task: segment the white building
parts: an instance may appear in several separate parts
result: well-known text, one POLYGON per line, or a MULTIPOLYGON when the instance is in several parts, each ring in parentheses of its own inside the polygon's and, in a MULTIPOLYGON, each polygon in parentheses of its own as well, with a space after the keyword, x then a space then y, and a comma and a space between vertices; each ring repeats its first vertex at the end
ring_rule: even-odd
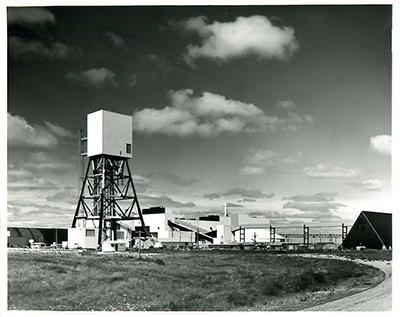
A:
POLYGON ((97 111, 87 115, 87 154, 89 157, 103 154, 127 158, 132 158, 132 117, 130 116, 103 110, 97 111))
POLYGON ((260 243, 281 242, 285 242, 285 238, 279 234, 275 233, 275 241, 271 241, 270 236, 270 230, 262 224, 251 224, 247 225, 242 225, 238 228, 234 229, 233 234, 233 241, 240 243, 260 243))

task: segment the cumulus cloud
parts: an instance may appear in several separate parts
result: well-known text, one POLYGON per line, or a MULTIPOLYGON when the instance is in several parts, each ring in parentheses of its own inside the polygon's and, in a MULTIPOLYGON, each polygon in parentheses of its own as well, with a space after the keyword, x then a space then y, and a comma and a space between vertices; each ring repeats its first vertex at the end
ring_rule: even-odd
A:
POLYGON ((76 201, 72 204, 72 200, 66 194, 62 200, 62 195, 55 196, 53 201, 51 197, 59 192, 64 192, 68 189, 75 188, 77 179, 76 170, 76 156, 71 154, 74 147, 73 134, 66 129, 52 122, 45 121, 41 124, 34 124, 22 117, 8 113, 8 184, 7 201, 11 207, 8 211, 8 221, 21 226, 31 221, 41 222, 50 226, 65 225, 70 223, 71 212, 74 208, 76 201), (46 214, 49 210, 52 214, 50 219, 46 214), (67 218, 63 213, 68 209, 67 218))
POLYGON ((26 55, 35 55, 48 58, 57 59, 66 59, 72 57, 76 57, 80 55, 80 51, 74 48, 70 47, 63 43, 59 42, 54 42, 44 43, 40 41, 34 40, 26 40, 15 36, 11 36, 8 40, 8 45, 9 51, 11 55, 17 58, 26 55))
POLYGON ((146 177, 136 174, 134 174, 132 178, 133 178, 135 184, 149 184, 151 180, 146 177))
POLYGON ((370 138, 370 148, 374 151, 381 154, 386 155, 391 155, 391 136, 389 135, 378 135, 370 138))
POLYGON ((115 46, 119 47, 124 46, 125 43, 123 39, 120 35, 117 34, 112 32, 107 31, 103 33, 105 34, 105 35, 115 46))
POLYGON ((21 204, 18 202, 13 202, 8 204, 7 213, 7 222, 9 226, 46 227, 62 227, 66 228, 70 225, 71 219, 71 206, 66 207, 62 204, 50 202, 42 201, 30 201, 29 204, 21 204))
POLYGON ((273 25, 271 21, 264 16, 255 15, 248 17, 237 17, 235 21, 231 22, 218 22, 208 23, 207 18, 201 16, 191 18, 182 23, 183 27, 188 31, 195 33, 201 38, 201 45, 188 45, 184 58, 187 63, 193 65, 193 61, 199 58, 207 58, 220 62, 225 62, 231 59, 248 55, 254 55, 261 59, 269 60, 271 59, 286 60, 298 49, 299 45, 295 35, 294 29, 290 27, 273 25))
POLYGON ((238 200, 238 202, 256 202, 257 200, 253 198, 245 198, 238 200))
POLYGON ((169 172, 151 172, 145 175, 149 177, 156 180, 157 183, 164 182, 175 185, 183 187, 186 187, 192 185, 197 182, 197 180, 192 178, 184 178, 169 172))
POLYGON ((245 159, 245 165, 240 171, 241 174, 248 175, 256 175, 265 174, 266 170, 271 167, 275 165, 275 161, 278 154, 276 152, 269 149, 251 149, 245 159))
POLYGON ((309 115, 300 115, 292 111, 289 111, 288 114, 288 121, 292 123, 301 123, 306 122, 313 123, 313 118, 309 115))
POLYGON ((323 164, 319 164, 317 165, 304 168, 303 172, 304 170, 305 175, 311 178, 352 178, 358 176, 360 173, 358 169, 356 168, 346 168, 338 166, 332 166, 323 164))
POLYGON ((51 195, 47 196, 46 200, 49 202, 57 202, 68 203, 72 205, 77 204, 79 195, 78 194, 76 190, 75 191, 71 189, 68 188, 64 188, 51 195))
POLYGON ((296 106, 296 104, 291 100, 283 100, 278 102, 278 109, 291 110, 295 110, 296 106))
POLYGON ((298 150, 294 155, 285 157, 282 161, 287 164, 295 164, 302 160, 303 156, 304 156, 303 152, 298 150))
POLYGON ((346 207, 347 206, 334 200, 338 193, 329 192, 323 193, 318 193, 310 195, 306 194, 301 194, 290 197, 284 197, 283 200, 288 200, 283 206, 284 209, 291 209, 300 211, 301 212, 296 214, 296 218, 314 218, 318 219, 325 218, 333 218, 338 217, 333 213, 342 207, 346 207))
POLYGON ((251 198, 242 198, 244 199, 240 199, 236 202, 241 203, 253 203, 257 201, 257 199, 251 198))
POLYGON ((378 179, 369 179, 364 181, 356 183, 350 183, 349 185, 359 189, 362 191, 378 191, 382 189, 384 185, 384 183, 382 180, 378 179))
POLYGON ((46 121, 45 125, 33 125, 27 122, 23 117, 16 115, 15 116, 8 113, 7 118, 8 131, 7 135, 8 141, 8 146, 13 147, 38 148, 50 148, 55 147, 58 143, 58 137, 71 137, 72 133, 62 127, 46 121))
POLYGON ((27 168, 31 171, 39 174, 45 170, 49 171, 53 174, 64 174, 72 170, 76 169, 76 164, 74 164, 65 159, 61 159, 56 157, 48 152, 38 151, 39 152, 33 151, 28 154, 24 154, 27 159, 20 163, 20 166, 27 168))
POLYGON ((255 199, 260 198, 270 198, 274 196, 274 194, 269 192, 264 192, 260 190, 256 189, 251 189, 239 187, 235 187, 224 192, 209 193, 204 195, 203 197, 211 200, 216 199, 223 197, 239 196, 240 197, 251 198, 255 199))
POLYGON ((221 197, 221 194, 219 193, 207 193, 209 194, 204 194, 203 197, 207 199, 214 200, 212 199, 217 199, 221 197))
POLYGON ((283 208, 297 209, 303 211, 309 211, 326 212, 335 211, 340 207, 345 207, 346 205, 340 203, 334 202, 303 202, 289 201, 283 205, 283 208))
POLYGON ((140 201, 143 205, 150 206, 161 206, 177 208, 191 208, 196 206, 195 203, 191 202, 180 202, 173 199, 165 195, 161 196, 145 195, 141 195, 140 197, 140 201))
POLYGON ((60 126, 51 123, 46 121, 45 124, 46 126, 53 135, 55 135, 59 137, 68 138, 74 137, 73 133, 72 133, 68 130, 60 126))
POLYGON ((52 190, 58 188, 58 185, 51 181, 43 177, 39 177, 28 170, 23 168, 9 168, 7 174, 7 182, 8 180, 7 186, 9 190, 17 191, 22 190, 22 191, 31 190, 39 191, 42 190, 52 190))
POLYGON ((240 174, 245 175, 263 175, 267 173, 269 169, 276 166, 278 162, 282 162, 286 164, 296 164, 302 159, 303 155, 302 151, 298 151, 292 156, 284 157, 278 152, 268 149, 250 149, 246 155, 243 166, 240 170, 240 174))
POLYGON ((297 132, 300 124, 313 122, 311 117, 307 115, 299 115, 293 112, 289 112, 287 116, 282 118, 267 115, 259 108, 253 104, 225 98, 227 97, 209 92, 205 92, 200 96, 195 96, 192 89, 183 89, 176 91, 170 91, 168 96, 170 105, 161 109, 145 108, 134 113, 134 129, 139 132, 150 134, 158 133, 183 137, 195 135, 204 137, 208 137, 223 133, 235 133, 244 132, 248 133, 274 131, 278 129, 283 130, 290 130, 294 127, 297 132))
POLYGON ((333 201, 337 195, 337 193, 335 192, 324 192, 322 193, 318 193, 310 195, 308 194, 303 194, 287 197, 283 197, 282 200, 291 200, 297 202, 322 202, 333 201))
POLYGON ((48 10, 43 8, 35 7, 37 8, 31 7, 32 8, 24 7, 14 7, 8 8, 7 15, 9 24, 31 25, 37 25, 49 23, 53 25, 56 21, 55 16, 48 10))
POLYGON ((84 71, 78 74, 70 73, 66 74, 68 79, 77 81, 82 83, 92 85, 90 86, 100 87, 108 84, 116 87, 117 83, 115 80, 115 73, 107 68, 102 67, 100 68, 95 68, 84 71))
POLYGON ((135 86, 136 86, 137 82, 137 76, 134 74, 132 74, 132 75, 128 77, 127 84, 127 86, 131 88, 135 86))
POLYGON ((267 130, 274 130, 279 118, 266 116, 262 110, 251 104, 229 99, 221 95, 205 92, 200 97, 194 96, 192 89, 184 89, 186 90, 171 91, 169 97, 171 106, 160 109, 147 108, 137 111, 134 115, 134 127, 136 131, 150 134, 155 133, 183 136, 198 135, 207 137, 224 132, 232 133, 245 132, 253 132, 267 130))
POLYGON ((245 206, 238 204, 232 203, 228 203, 227 202, 226 207, 238 208, 242 208, 245 206))
POLYGON ((249 166, 245 165, 240 171, 241 174, 244 175, 262 175, 266 173, 266 169, 265 167, 257 166, 249 166))
POLYGON ((261 166, 271 166, 275 164, 274 160, 277 155, 276 152, 273 151, 269 149, 261 149, 263 150, 258 150, 252 151, 252 152, 247 158, 247 162, 252 165, 261 166))

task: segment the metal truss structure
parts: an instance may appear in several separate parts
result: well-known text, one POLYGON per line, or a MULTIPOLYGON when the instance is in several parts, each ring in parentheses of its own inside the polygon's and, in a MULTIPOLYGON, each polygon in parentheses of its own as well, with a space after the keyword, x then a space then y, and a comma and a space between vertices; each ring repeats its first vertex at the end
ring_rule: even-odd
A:
POLYGON ((128 220, 139 220, 142 228, 142 235, 150 235, 145 226, 140 205, 137 196, 127 158, 115 157, 107 155, 98 155, 100 156, 89 157, 80 193, 79 199, 72 224, 72 228, 75 228, 78 220, 92 221, 95 227, 99 228, 98 241, 100 247, 107 231, 109 231, 113 239, 117 239, 117 232, 118 222, 128 220))
MULTIPOLYGON (((348 226, 344 224, 340 225, 342 230, 341 234, 337 233, 310 233, 310 226, 306 226, 304 223, 303 228, 303 233, 287 233, 279 232, 279 235, 286 238, 303 239, 303 244, 306 245, 310 244, 310 237, 314 240, 319 238, 320 240, 325 239, 329 239, 330 242, 337 239, 341 239, 342 244, 347 235, 348 226)), ((270 241, 275 243, 276 239, 276 230, 279 229, 281 230, 286 229, 298 229, 301 227, 289 227, 291 226, 275 227, 270 224, 270 241)), ((331 226, 313 226, 316 228, 339 228, 339 226, 331 226)))

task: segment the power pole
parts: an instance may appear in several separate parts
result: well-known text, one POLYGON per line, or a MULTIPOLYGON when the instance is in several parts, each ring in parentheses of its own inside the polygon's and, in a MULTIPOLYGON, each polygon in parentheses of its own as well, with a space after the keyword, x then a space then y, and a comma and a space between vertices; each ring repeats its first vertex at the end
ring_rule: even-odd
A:
POLYGON ((140 259, 141 255, 141 231, 139 231, 139 240, 138 241, 139 245, 138 250, 138 255, 140 259))

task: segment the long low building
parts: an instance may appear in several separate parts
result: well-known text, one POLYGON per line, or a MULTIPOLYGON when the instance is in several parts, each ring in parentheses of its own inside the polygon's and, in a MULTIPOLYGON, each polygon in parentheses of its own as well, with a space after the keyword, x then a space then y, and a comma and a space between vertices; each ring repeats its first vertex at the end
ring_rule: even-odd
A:
MULTIPOLYGON (((217 245, 271 243, 284 243, 289 242, 285 235, 276 233, 271 237, 269 220, 264 218, 258 218, 243 214, 206 215, 198 217, 179 215, 167 213, 164 207, 154 207, 147 209, 143 209, 143 216, 147 230, 151 235, 152 239, 141 234, 142 242, 139 242, 141 227, 139 221, 120 221, 117 226, 116 238, 119 250, 124 243, 126 248, 132 247, 147 240, 145 244, 155 243, 169 245, 179 245, 210 244, 217 245)), ((87 226, 74 228, 42 228, 8 227, 8 247, 28 247, 32 241, 47 245, 68 243, 68 248, 73 249, 79 248, 88 249, 97 249, 97 242, 98 228, 87 226)), ((390 214, 362 211, 342 244, 344 248, 354 248, 361 246, 372 249, 390 249, 392 245, 392 218, 390 214)), ((107 243, 111 245, 116 242, 107 239, 107 243)))
POLYGON ((68 241, 68 229, 64 228, 39 228, 17 227, 8 227, 8 231, 7 233, 8 237, 8 241, 7 243, 9 247, 25 247, 30 246, 29 240, 33 240, 35 242, 40 242, 45 244, 50 245, 54 243, 61 244, 65 241, 68 241))

